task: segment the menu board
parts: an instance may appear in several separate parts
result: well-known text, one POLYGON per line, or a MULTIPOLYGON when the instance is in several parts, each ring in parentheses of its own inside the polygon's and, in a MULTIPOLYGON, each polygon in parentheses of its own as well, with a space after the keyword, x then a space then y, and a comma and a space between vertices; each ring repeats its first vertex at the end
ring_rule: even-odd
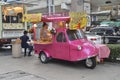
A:
POLYGON ((40 22, 41 20, 42 14, 40 13, 36 13, 38 14, 24 14, 22 20, 24 22, 40 22))
POLYGON ((24 29, 23 23, 3 23, 3 29, 24 29))
POLYGON ((3 31, 2 33, 2 37, 5 38, 18 37, 22 36, 23 34, 23 30, 13 30, 15 31, 11 30, 12 31, 8 30, 10 31, 3 31))

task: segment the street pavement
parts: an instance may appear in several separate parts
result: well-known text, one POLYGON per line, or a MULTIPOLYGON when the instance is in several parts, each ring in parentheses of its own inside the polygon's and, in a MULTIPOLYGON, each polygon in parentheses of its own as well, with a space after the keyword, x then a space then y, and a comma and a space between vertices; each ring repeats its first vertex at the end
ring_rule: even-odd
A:
POLYGON ((1 48, 0 49, 0 56, 7 56, 12 54, 12 49, 9 47, 3 47, 1 48))
MULTIPOLYGON (((34 55, 30 57, 26 56, 26 57, 17 58, 13 58, 11 54, 11 50, 8 50, 8 52, 7 51, 4 53, 8 53, 9 55, 1 55, 0 58, 0 80, 120 80, 120 63, 115 63, 105 62, 101 64, 97 64, 96 68, 94 69, 88 69, 84 67, 81 63, 77 63, 75 64, 70 62, 57 60, 53 60, 51 61, 47 64, 42 64, 38 58, 39 57, 34 56, 34 55)), ((0 54, 5 52, 0 51, 0 54)))

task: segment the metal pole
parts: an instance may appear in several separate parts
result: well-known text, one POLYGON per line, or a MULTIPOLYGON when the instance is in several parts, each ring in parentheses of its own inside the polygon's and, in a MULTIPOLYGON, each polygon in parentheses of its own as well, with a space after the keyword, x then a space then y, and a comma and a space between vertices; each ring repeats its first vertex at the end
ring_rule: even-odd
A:
POLYGON ((48 14, 51 15, 51 6, 50 1, 52 0, 47 0, 47 4, 48 10, 48 14))
POLYGON ((55 13, 55 9, 54 0, 52 0, 52 13, 55 13))
POLYGON ((1 32, 3 27, 2 26, 2 1, 0 1, 0 39, 2 35, 2 33, 1 32))
POLYGON ((54 0, 47 0, 48 12, 50 16, 52 14, 50 13, 55 13, 55 9, 54 0))

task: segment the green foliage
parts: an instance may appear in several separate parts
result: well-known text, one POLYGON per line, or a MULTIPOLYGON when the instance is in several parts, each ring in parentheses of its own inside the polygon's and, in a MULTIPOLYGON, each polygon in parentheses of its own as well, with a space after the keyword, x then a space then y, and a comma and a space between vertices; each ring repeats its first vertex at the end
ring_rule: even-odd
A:
POLYGON ((109 60, 113 62, 120 60, 120 44, 108 44, 108 46, 110 49, 110 55, 109 60))

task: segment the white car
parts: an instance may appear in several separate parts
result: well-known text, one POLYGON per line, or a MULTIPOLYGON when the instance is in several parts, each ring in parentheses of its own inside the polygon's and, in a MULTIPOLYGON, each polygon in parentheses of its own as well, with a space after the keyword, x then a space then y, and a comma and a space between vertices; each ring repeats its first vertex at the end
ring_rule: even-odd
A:
POLYGON ((87 39, 91 41, 96 44, 102 44, 103 43, 102 36, 93 34, 89 32, 87 32, 86 35, 87 39))

